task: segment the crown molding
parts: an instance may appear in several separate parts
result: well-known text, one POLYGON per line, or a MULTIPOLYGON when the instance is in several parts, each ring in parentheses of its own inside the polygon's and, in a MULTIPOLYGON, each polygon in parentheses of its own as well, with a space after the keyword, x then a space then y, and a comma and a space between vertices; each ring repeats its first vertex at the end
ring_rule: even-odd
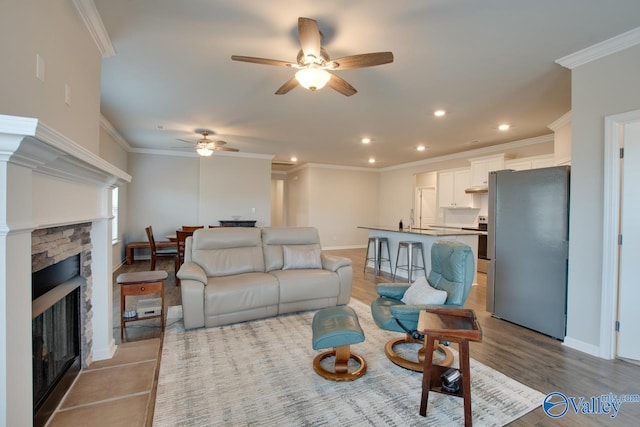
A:
POLYGON ((73 3, 77 11, 97 46, 103 58, 114 57, 116 53, 102 20, 93 0, 73 0, 73 3))
POLYGON ((128 152, 131 152, 133 148, 119 133, 106 118, 102 115, 100 115, 100 125, 119 145, 128 152))
POLYGON ((294 172, 299 170, 308 168, 323 169, 344 170, 364 172, 369 172, 378 173, 379 169, 374 168, 358 167, 354 166, 334 165, 330 164, 314 163, 308 163, 301 165, 294 168, 287 172, 294 172))
MULTIPOLYGON (((178 157, 183 157, 202 158, 196 153, 195 149, 183 152, 170 150, 149 149, 143 148, 133 148, 128 152, 142 154, 158 155, 178 157)), ((262 159, 271 161, 276 156, 271 154, 263 154, 239 152, 215 151, 211 157, 228 157, 247 158, 262 159)))
POLYGON ((636 45, 640 43, 640 27, 629 31, 566 56, 556 60, 555 62, 560 65, 569 69, 573 69, 593 61, 623 50, 636 45))
POLYGON ((547 126, 550 129, 555 132, 558 129, 566 125, 571 123, 571 110, 569 110, 569 111, 559 118, 547 126))

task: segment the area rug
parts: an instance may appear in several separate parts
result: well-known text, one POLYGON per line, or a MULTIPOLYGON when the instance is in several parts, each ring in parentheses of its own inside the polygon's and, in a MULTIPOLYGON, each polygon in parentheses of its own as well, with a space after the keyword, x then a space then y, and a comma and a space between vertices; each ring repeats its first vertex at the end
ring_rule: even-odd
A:
MULTIPOLYGON (((464 424, 463 399, 430 392, 427 418, 419 416, 422 375, 396 366, 384 356, 384 344, 397 334, 381 330, 374 324, 368 306, 353 299, 350 305, 357 313, 366 337, 365 342, 351 346, 352 351, 361 355, 367 360, 368 368, 364 376, 353 382, 332 382, 317 376, 311 362, 318 352, 311 349, 311 323, 314 312, 286 315, 255 321, 208 329, 184 330, 180 306, 169 308, 161 361, 154 414, 153 426, 335 426, 387 425, 394 426, 436 426, 464 424)), ((505 425, 541 405, 544 395, 472 359, 471 368, 473 425, 478 426, 498 426, 505 425)))

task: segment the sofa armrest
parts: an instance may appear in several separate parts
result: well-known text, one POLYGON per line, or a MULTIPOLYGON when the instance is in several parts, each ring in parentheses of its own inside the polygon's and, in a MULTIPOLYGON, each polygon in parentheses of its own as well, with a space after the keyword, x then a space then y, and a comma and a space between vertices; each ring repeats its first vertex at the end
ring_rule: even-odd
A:
POLYGON ((177 277, 182 280, 194 280, 203 283, 205 286, 207 283, 207 277, 205 271, 198 264, 191 262, 185 262, 180 268, 177 274, 177 277))
POLYGON ((336 272, 339 268, 352 265, 351 259, 334 255, 324 254, 326 253, 321 253, 321 260, 323 268, 324 269, 336 272))
POLYGON ((197 280, 193 280, 183 279, 181 282, 181 296, 183 316, 183 322, 185 329, 190 329, 205 326, 204 303, 204 294, 205 284, 204 284, 197 280))
POLYGON ((378 295, 385 297, 401 300, 404 295, 406 291, 410 286, 410 284, 383 283, 376 285, 376 288, 378 295))

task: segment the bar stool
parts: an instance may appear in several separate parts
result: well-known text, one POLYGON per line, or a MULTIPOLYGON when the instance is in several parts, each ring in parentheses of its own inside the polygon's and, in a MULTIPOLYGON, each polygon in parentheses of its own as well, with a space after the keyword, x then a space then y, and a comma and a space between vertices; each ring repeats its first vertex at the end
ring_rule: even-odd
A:
POLYGON ((390 256, 390 252, 389 247, 388 238, 384 237, 369 237, 364 267, 363 271, 366 271, 367 266, 370 260, 374 262, 374 270, 376 275, 378 275, 380 271, 382 262, 387 261, 389 264, 390 271, 391 269, 390 256), (374 252, 372 257, 368 256, 372 242, 374 245, 374 252), (383 246, 383 242, 386 246, 387 256, 385 259, 382 252, 383 246))
POLYGON ((396 265, 393 276, 393 280, 395 283, 395 280, 397 269, 407 270, 408 274, 408 282, 412 282, 412 276, 414 271, 423 270, 426 277, 426 265, 422 243, 414 241, 400 241, 399 243, 396 261, 396 265), (420 251, 420 255, 423 261, 422 267, 414 264, 414 249, 420 251), (401 249, 405 249, 407 252, 407 264, 398 265, 400 258, 400 253, 401 249))

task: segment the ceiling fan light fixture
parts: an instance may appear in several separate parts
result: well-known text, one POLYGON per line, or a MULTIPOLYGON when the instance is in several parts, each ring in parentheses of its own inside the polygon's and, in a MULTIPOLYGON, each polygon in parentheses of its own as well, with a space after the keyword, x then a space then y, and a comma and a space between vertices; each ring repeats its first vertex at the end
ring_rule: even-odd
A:
POLYGON ((327 83, 331 77, 330 73, 322 69, 314 67, 310 67, 304 68, 296 72, 295 76, 298 81, 300 85, 309 90, 314 91, 323 88, 327 83))
POLYGON ((196 150, 199 155, 203 157, 208 157, 212 155, 213 154, 213 150, 210 149, 205 147, 199 147, 201 148, 197 148, 196 150))

